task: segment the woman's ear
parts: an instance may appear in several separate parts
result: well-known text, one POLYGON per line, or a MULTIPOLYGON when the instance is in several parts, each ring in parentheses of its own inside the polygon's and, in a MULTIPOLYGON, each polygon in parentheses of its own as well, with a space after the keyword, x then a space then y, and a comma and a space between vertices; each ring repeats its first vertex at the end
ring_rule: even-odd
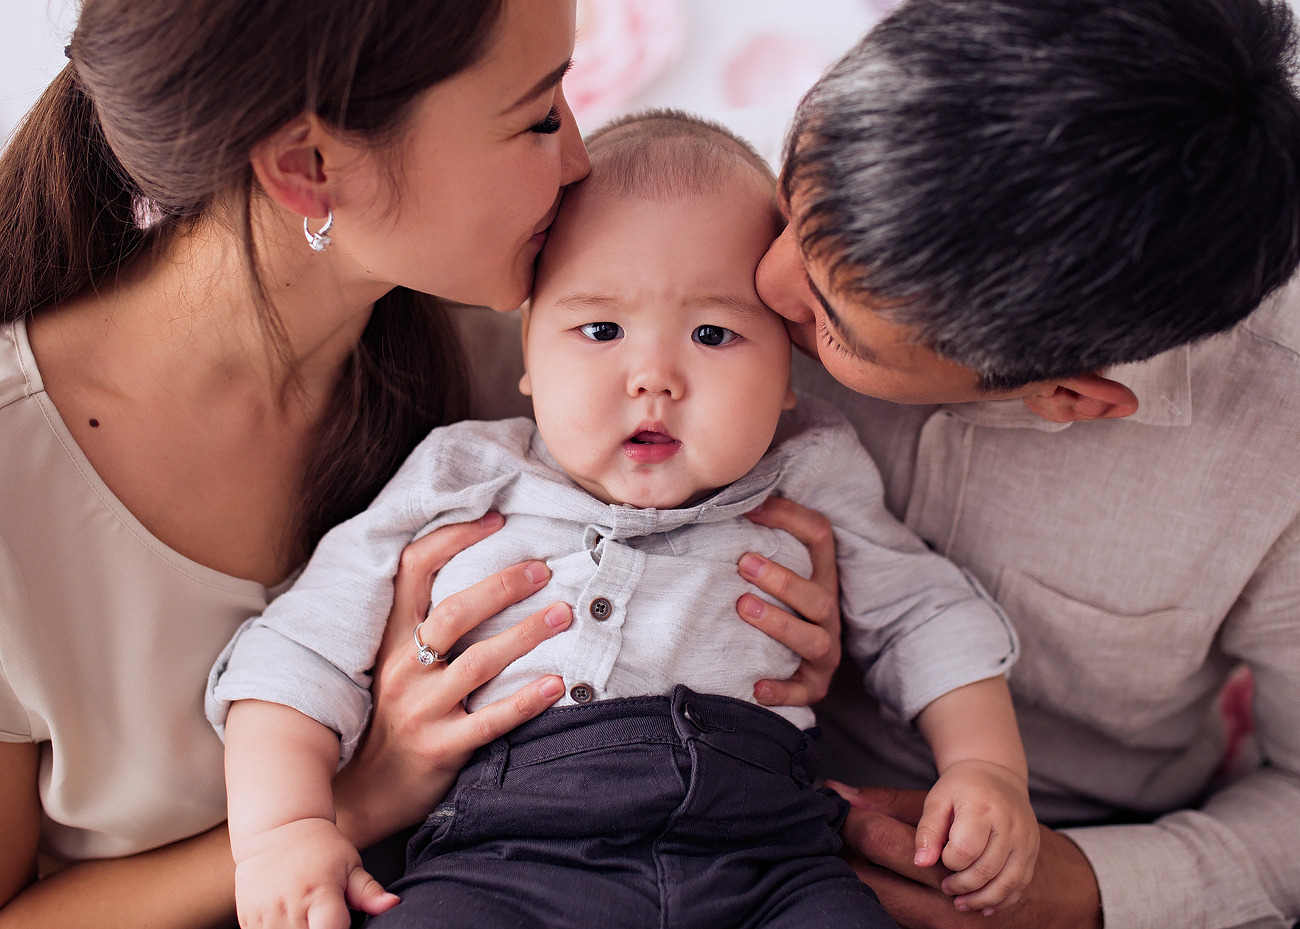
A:
POLYGON ((1078 377, 1046 382, 1036 386, 1022 398, 1027 407, 1045 420, 1060 423, 1130 417, 1138 408, 1138 399, 1130 389, 1116 381, 1094 374, 1086 374, 1078 377))
POLYGON ((292 121, 256 144, 250 152, 250 162, 260 186, 273 201, 296 215, 314 218, 325 217, 329 208, 330 180, 325 167, 326 161, 320 152, 334 142, 317 117, 308 115, 292 121))

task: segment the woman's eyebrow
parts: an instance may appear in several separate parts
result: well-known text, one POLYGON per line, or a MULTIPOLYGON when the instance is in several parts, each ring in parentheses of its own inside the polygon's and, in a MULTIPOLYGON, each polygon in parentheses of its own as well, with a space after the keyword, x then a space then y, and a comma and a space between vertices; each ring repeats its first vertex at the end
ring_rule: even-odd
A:
POLYGON ((509 107, 503 111, 503 115, 511 112, 530 102, 545 92, 551 89, 560 83, 565 75, 572 67, 572 59, 568 59, 564 63, 547 74, 534 85, 509 107))

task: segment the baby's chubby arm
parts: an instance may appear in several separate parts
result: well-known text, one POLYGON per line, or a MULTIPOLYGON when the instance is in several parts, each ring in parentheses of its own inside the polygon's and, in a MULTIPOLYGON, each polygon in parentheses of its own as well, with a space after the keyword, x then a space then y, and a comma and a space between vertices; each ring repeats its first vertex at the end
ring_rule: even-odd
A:
POLYGON ((241 926, 346 929, 351 924, 347 906, 375 915, 399 902, 364 870, 357 850, 336 826, 332 783, 339 756, 339 741, 334 731, 287 706, 243 699, 232 705, 226 724, 226 771, 231 849, 236 865, 236 905, 241 926))
POLYGON ((915 865, 926 867, 940 863, 953 872, 942 884, 943 891, 953 896, 957 909, 992 912, 999 907, 1015 903, 1032 876, 1040 842, 1038 823, 1028 797, 1026 760, 1005 678, 999 676, 969 684, 944 694, 927 705, 916 718, 916 726, 929 742, 940 776, 927 798, 916 832, 915 865))

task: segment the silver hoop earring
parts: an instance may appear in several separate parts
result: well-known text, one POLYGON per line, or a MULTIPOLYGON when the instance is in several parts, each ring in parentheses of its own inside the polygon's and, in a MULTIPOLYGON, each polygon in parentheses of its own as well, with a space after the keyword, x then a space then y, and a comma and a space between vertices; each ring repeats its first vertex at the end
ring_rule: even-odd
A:
POLYGON ((333 210, 327 210, 327 219, 318 232, 313 233, 309 228, 309 218, 304 216, 303 232, 310 247, 317 252, 323 252, 332 240, 327 234, 332 227, 334 220, 333 210))

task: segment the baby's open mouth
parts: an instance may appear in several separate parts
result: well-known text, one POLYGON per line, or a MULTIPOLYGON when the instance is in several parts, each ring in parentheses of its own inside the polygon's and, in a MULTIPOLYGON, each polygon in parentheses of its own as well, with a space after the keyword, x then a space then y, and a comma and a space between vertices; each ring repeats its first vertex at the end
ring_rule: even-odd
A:
POLYGON ((672 436, 659 432, 645 431, 641 431, 630 437, 629 441, 635 444, 651 445, 655 445, 672 443, 677 441, 672 436))
POLYGON ((681 448, 681 442, 668 433, 652 429, 642 429, 628 437, 622 444, 623 453, 631 460, 640 464, 657 464, 673 458, 681 448))

